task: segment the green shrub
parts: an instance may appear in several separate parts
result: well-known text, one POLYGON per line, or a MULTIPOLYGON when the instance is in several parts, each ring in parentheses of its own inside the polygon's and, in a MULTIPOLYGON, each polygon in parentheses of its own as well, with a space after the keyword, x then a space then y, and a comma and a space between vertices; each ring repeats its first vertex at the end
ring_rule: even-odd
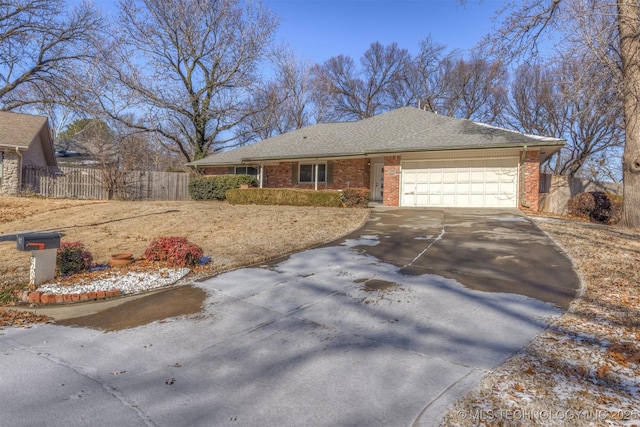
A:
POLYGON ((76 273, 88 270, 91 267, 93 260, 91 253, 87 250, 81 242, 62 242, 57 251, 56 265, 58 274, 65 275, 76 273))
POLYGON ((611 196, 605 192, 590 192, 580 193, 570 199, 567 204, 567 214, 589 220, 593 222, 604 223, 615 223, 620 219, 621 207, 621 198, 611 196))
POLYGON ((260 189, 249 189, 231 190, 227 192, 227 201, 233 204, 279 205, 300 206, 335 207, 339 207, 343 206, 342 198, 340 192, 332 190, 323 190, 319 191, 309 190, 287 189, 264 188, 260 189))
POLYGON ((341 192, 342 203, 344 207, 357 207, 364 208, 368 207, 370 200, 370 193, 369 189, 363 188, 349 188, 351 189, 346 189, 341 192))
POLYGON ((197 266, 203 256, 203 252, 202 248, 190 242, 184 237, 162 237, 153 241, 145 251, 144 255, 147 260, 154 261, 160 261, 165 262, 172 267, 193 267, 197 266))
POLYGON ((246 184, 252 187, 257 187, 257 182, 253 176, 249 175, 221 175, 217 176, 192 178, 189 183, 189 191, 190 197, 194 200, 225 200, 227 191, 233 189, 238 189, 242 184, 246 184))

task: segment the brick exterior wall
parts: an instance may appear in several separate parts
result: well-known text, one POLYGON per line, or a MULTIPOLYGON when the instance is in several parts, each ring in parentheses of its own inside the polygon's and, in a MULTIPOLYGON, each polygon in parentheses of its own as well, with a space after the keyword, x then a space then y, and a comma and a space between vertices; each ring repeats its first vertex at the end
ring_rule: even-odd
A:
MULTIPOLYGON (((332 161, 333 179, 331 183, 318 183, 318 189, 370 188, 371 170, 369 159, 348 159, 332 161)), ((527 208, 522 204, 523 200, 519 200, 519 207, 523 209, 529 209, 535 211, 539 211, 539 201, 540 163, 538 151, 527 151, 523 164, 524 170, 524 195, 524 202, 530 206, 527 208)), ((385 156, 384 161, 384 184, 383 205, 394 207, 400 206, 401 156, 385 156)), ((296 181, 298 163, 284 162, 277 165, 264 166, 264 179, 263 187, 268 188, 290 188, 311 189, 315 188, 312 183, 292 184, 292 168, 295 168, 296 181)), ((204 169, 204 175, 223 175, 229 173, 230 167, 209 167, 204 169)), ((4 181, 2 190, 4 193, 4 181)))
MULTIPOLYGON (((529 205, 528 209, 535 211, 539 211, 539 197, 540 169, 539 151, 527 151, 524 160, 524 184, 524 200, 529 205)), ((527 208, 522 203, 520 200, 520 208, 527 208)))
MULTIPOLYGON (((318 183, 318 189, 370 188, 370 168, 368 159, 349 159, 347 160, 337 160, 332 162, 332 182, 318 183)), ((265 183, 262 185, 267 188, 287 188, 314 189, 314 183, 300 183, 292 184, 292 168, 294 168, 296 177, 298 173, 298 163, 285 162, 278 165, 266 166, 264 168, 265 183)))
POLYGON ((224 175, 229 174, 229 172, 230 168, 226 166, 222 167, 207 167, 202 169, 203 174, 206 176, 211 176, 224 175))
POLYGON ((384 183, 383 206, 389 206, 396 207, 400 205, 400 188, 401 168, 400 166, 401 156, 386 156, 384 159, 384 183))
POLYGON ((333 183, 327 188, 335 189, 358 188, 370 188, 370 180, 371 168, 368 159, 349 159, 347 160, 337 160, 333 162, 333 183))
POLYGON ((264 166, 264 177, 265 181, 262 185, 266 188, 292 188, 292 163, 289 162, 285 163, 281 163, 276 166, 264 166))
POLYGON ((1 165, 2 169, 2 175, 0 187, 0 194, 16 194, 20 191, 21 175, 20 157, 12 150, 2 152, 2 161, 1 165))

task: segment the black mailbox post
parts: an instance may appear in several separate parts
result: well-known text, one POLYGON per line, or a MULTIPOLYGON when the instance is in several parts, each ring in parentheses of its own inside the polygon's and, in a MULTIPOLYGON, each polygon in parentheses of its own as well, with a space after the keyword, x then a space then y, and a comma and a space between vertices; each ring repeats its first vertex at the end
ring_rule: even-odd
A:
POLYGON ((22 251, 30 251, 50 249, 58 249, 60 246, 60 233, 24 233, 16 235, 17 246, 17 250, 22 251))

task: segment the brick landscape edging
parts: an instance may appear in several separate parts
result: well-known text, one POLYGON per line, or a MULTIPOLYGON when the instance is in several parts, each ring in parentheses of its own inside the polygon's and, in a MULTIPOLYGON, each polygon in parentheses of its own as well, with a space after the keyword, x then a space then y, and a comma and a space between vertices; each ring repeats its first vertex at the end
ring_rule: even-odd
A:
POLYGON ((123 292, 119 289, 114 290, 69 294, 44 294, 43 292, 35 291, 22 291, 18 293, 18 299, 22 302, 33 304, 49 305, 54 304, 66 304, 91 301, 100 300, 121 296, 123 292))

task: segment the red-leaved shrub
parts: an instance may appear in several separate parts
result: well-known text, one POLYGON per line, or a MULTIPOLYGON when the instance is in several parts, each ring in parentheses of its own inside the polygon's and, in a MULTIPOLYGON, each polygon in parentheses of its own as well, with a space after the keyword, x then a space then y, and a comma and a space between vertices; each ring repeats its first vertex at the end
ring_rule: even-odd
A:
POLYGON ((621 206, 621 198, 612 196, 606 193, 596 191, 590 192, 580 193, 570 199, 567 204, 567 213, 570 215, 591 220, 589 221, 609 224, 615 224, 620 218, 621 206))
POLYGON ((203 256, 203 252, 202 248, 190 242, 184 237, 162 237, 153 241, 145 251, 144 255, 147 260, 154 261, 160 261, 165 262, 172 267, 193 267, 197 266, 203 256))
POLYGON ((61 242, 60 246, 57 250, 56 265, 58 274, 64 275, 86 271, 91 267, 93 260, 92 254, 89 252, 81 242, 61 242))

